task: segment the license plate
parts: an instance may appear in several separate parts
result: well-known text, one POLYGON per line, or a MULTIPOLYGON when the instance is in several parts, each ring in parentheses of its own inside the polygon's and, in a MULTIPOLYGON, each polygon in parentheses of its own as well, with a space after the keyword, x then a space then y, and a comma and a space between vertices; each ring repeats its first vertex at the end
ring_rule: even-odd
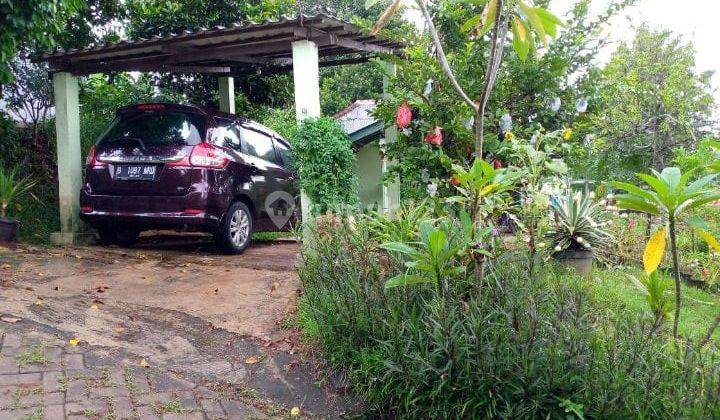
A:
POLYGON ((156 172, 156 166, 150 165, 118 165, 115 170, 115 178, 118 180, 129 180, 150 181, 154 180, 156 172))

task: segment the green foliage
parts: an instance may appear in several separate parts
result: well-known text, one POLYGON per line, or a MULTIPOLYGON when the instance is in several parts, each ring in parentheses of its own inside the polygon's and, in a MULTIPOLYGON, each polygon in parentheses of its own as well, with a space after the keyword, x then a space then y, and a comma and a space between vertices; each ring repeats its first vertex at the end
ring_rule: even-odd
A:
MULTIPOLYGON (((590 418, 680 418, 711 417, 719 413, 717 362, 710 353, 690 344, 679 355, 669 350, 661 330, 634 308, 624 307, 605 278, 602 286, 567 275, 547 265, 533 277, 522 264, 509 258, 492 266, 481 289, 468 277, 472 274, 461 270, 442 278, 447 290, 441 305, 434 290, 428 287, 401 287, 385 290, 383 279, 406 272, 405 260, 388 257, 363 218, 355 223, 341 224, 336 231, 318 238, 313 253, 306 254, 299 272, 303 287, 298 317, 307 339, 319 349, 333 367, 346 371, 357 392, 368 401, 367 417, 386 415, 403 418, 563 418, 569 411, 590 418)), ((627 287, 628 281, 624 278, 617 285, 627 287)))
POLYGON ((588 194, 567 190, 563 195, 551 197, 550 204, 555 216, 555 222, 547 234, 555 253, 568 249, 575 250, 587 250, 596 249, 601 250, 609 245, 613 238, 611 234, 605 228, 608 217, 603 207, 588 194))
POLYGON ((594 179, 630 179, 633 173, 649 168, 659 170, 669 163, 675 146, 693 150, 712 125, 713 99, 710 84, 710 75, 706 73, 698 74, 695 65, 695 50, 691 43, 684 42, 680 37, 665 30, 652 30, 646 26, 640 26, 631 44, 620 46, 602 72, 602 76, 596 85, 597 112, 589 115, 581 131, 597 135, 589 145, 591 149, 583 164, 589 163, 586 171, 594 174, 594 179))
POLYGON ((53 44, 54 37, 61 29, 61 18, 64 13, 71 13, 81 6, 81 2, 77 0, 0 0, 0 48, 0 86, 13 80, 9 65, 19 50, 23 47, 46 47, 53 44))
POLYGON ((644 292, 649 307, 655 318, 655 322, 658 323, 666 319, 672 311, 672 299, 669 293, 673 285, 673 281, 658 271, 656 271, 649 275, 643 273, 637 276, 629 275, 630 279, 644 292))
POLYGON ((29 177, 19 178, 16 175, 16 168, 9 171, 0 166, 0 218, 4 218, 15 209, 19 198, 30 191, 37 182, 29 177))
POLYGON ((323 213, 329 210, 333 210, 343 205, 352 205, 357 203, 355 165, 355 156, 352 150, 348 136, 336 120, 325 117, 326 118, 306 119, 301 123, 294 138, 291 153, 299 178, 301 187, 310 198, 314 206, 314 213, 323 213))
POLYGON ((720 199, 720 194, 713 184, 717 174, 706 175, 690 183, 689 182, 697 169, 689 170, 683 174, 678 167, 668 167, 659 172, 652 170, 652 174, 637 174, 650 188, 643 189, 632 184, 621 182, 611 182, 613 186, 627 192, 617 196, 617 203, 619 207, 661 217, 669 225, 675 282, 675 318, 673 328, 673 332, 676 337, 680 315, 681 299, 681 280, 676 235, 676 228, 678 222, 684 221, 691 225, 701 237, 707 241, 711 246, 720 247, 715 239, 708 231, 707 223, 701 218, 697 216, 689 217, 691 211, 704 205, 720 199))

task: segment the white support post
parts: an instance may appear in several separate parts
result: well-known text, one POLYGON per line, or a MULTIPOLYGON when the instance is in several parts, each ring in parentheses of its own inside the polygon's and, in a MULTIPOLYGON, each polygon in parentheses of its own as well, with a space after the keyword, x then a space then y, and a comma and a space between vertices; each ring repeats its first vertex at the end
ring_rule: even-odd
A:
MULTIPOLYGON (((382 190, 382 206, 384 213, 393 218, 400 204, 400 186, 399 179, 396 178, 395 180, 383 183, 382 190)), ((390 125, 385 130, 384 138, 380 140, 380 147, 382 155, 382 177, 388 172, 392 162, 385 156, 385 144, 397 141, 397 127, 394 125, 390 125)), ((384 96, 386 96, 389 83, 389 77, 396 77, 396 66, 394 63, 384 62, 388 73, 383 79, 383 88, 384 96)))
POLYGON ((55 105, 55 117, 57 144, 57 156, 59 191, 59 206, 61 231, 53 236, 53 241, 64 244, 76 242, 76 236, 80 229, 79 212, 79 195, 82 184, 82 173, 79 110, 79 95, 78 78, 67 72, 59 72, 52 75, 53 82, 55 105))
POLYGON ((221 76, 218 78, 219 86, 219 102, 220 110, 228 113, 235 114, 235 105, 234 82, 234 78, 226 76, 221 76))
MULTIPOLYGON (((319 117, 321 113, 320 102, 319 63, 318 47, 314 42, 305 40, 292 42, 293 73, 296 115, 297 122, 307 118, 319 117)), ((301 191, 301 207, 303 222, 304 225, 312 221, 312 204, 309 198, 304 191, 301 191)), ((303 232, 304 239, 310 239, 306 237, 308 232, 304 229, 303 232)))

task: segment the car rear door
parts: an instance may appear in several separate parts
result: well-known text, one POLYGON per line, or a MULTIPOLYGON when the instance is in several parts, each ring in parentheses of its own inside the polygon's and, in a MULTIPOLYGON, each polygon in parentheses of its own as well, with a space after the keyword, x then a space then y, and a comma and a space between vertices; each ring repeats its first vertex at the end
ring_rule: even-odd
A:
POLYGON ((88 181, 95 194, 145 196, 163 196, 186 195, 192 182, 193 170, 186 165, 177 165, 191 154, 193 147, 202 141, 206 131, 206 119, 204 115, 188 111, 170 108, 157 104, 141 106, 121 113, 101 137, 95 145, 94 156, 102 165, 88 169, 88 181))

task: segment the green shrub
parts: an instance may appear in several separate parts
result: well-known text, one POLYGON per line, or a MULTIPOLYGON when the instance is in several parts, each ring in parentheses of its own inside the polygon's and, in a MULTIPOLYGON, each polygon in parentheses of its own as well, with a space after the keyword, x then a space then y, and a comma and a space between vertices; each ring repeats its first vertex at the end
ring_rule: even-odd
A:
POLYGON ((310 343, 319 348, 332 367, 346 371, 357 392, 366 399, 371 410, 366 416, 410 418, 561 418, 573 411, 587 417, 612 418, 693 418, 720 416, 720 367, 713 353, 692 346, 668 346, 666 326, 657 327, 650 316, 639 316, 638 312, 608 309, 592 284, 554 266, 545 266, 532 278, 526 266, 509 255, 489 267, 485 284, 480 289, 463 273, 446 280, 447 293, 439 298, 430 284, 384 289, 384 280, 405 271, 403 262, 378 249, 379 241, 366 221, 342 224, 336 232, 319 236, 313 253, 306 254, 300 272, 304 292, 299 307, 299 320, 310 343))
POLYGON ((357 202, 355 169, 354 171, 355 156, 351 148, 349 138, 335 119, 325 117, 321 118, 304 120, 299 126, 293 142, 292 155, 299 177, 301 187, 312 200, 315 213, 322 213, 345 204, 352 205, 357 202))

